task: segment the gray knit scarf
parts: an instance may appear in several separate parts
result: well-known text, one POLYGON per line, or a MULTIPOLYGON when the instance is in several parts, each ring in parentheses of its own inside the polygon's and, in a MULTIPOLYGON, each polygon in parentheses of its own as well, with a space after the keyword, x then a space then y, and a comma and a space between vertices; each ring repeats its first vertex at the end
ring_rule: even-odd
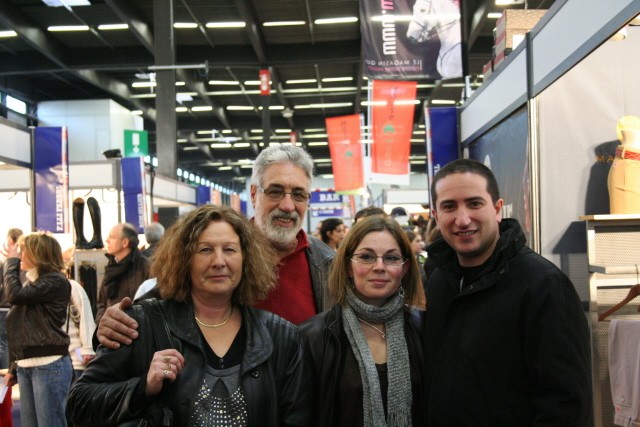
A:
POLYGON ((363 409, 364 427, 391 426, 410 426, 412 422, 411 418, 412 396, 409 357, 404 331, 403 299, 397 295, 393 297, 382 307, 368 305, 354 295, 349 288, 342 314, 345 332, 352 348, 359 366, 363 389, 363 409), (387 417, 386 422, 378 375, 371 352, 357 317, 371 323, 384 322, 386 329, 388 382, 387 403, 387 417))

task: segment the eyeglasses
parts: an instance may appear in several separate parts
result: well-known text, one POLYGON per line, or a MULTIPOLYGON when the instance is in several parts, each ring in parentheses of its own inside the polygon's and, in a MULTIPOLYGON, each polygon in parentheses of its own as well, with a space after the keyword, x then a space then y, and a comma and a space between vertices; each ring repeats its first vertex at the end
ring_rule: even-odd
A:
POLYGON ((359 254, 353 254, 350 259, 355 262, 362 264, 366 264, 370 265, 375 264, 378 258, 382 258, 383 264, 389 266, 398 266, 402 265, 408 260, 403 257, 398 255, 391 254, 380 256, 370 253, 361 253, 359 254))
POLYGON ((291 192, 285 192, 283 188, 273 187, 265 189, 261 187, 258 187, 259 191, 265 194, 270 200, 275 201, 280 201, 284 198, 286 194, 290 194, 293 201, 300 203, 306 203, 310 198, 310 193, 305 192, 301 190, 295 190, 291 192))

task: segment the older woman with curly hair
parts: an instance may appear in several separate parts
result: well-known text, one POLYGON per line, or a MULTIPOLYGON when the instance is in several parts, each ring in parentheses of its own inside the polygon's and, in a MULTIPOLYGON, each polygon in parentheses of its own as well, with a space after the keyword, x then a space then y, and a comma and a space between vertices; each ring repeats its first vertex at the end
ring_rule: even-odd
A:
POLYGON ((308 425, 308 397, 300 341, 296 327, 276 315, 250 307, 272 289, 276 280, 275 255, 263 234, 248 220, 229 207, 205 205, 181 217, 168 231, 156 250, 151 270, 158 282, 157 288, 163 300, 159 302, 174 348, 162 349, 156 345, 152 329, 162 325, 153 325, 138 303, 127 312, 138 322, 139 339, 114 351, 100 347, 97 356, 71 390, 67 408, 73 422, 83 425, 114 425, 141 418, 153 425, 160 425, 155 408, 162 390, 168 386, 166 404, 173 414, 173 425, 254 425, 279 426, 308 425))

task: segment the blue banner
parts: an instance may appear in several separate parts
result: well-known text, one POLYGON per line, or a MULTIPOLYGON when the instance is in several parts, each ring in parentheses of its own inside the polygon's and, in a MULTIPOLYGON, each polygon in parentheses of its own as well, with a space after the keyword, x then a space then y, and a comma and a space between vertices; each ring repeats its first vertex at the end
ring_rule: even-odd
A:
POLYGON ((144 165, 142 157, 121 158, 122 180, 122 185, 124 196, 125 221, 131 224, 137 229, 138 233, 143 233, 146 219, 146 192, 144 174, 144 165))
POLYGON ((445 165, 449 162, 458 158, 459 147, 458 136, 458 116, 456 107, 449 107, 445 108, 425 108, 425 128, 427 151, 427 159, 429 186, 434 175, 445 165))
POLYGON ((206 186, 200 185, 198 185, 196 189, 196 206, 200 206, 211 203, 210 194, 210 188, 206 186))
POLYGON ((35 208, 36 218, 35 229, 43 231, 48 231, 54 233, 62 233, 69 232, 69 200, 68 177, 68 148, 67 129, 63 127, 36 127, 34 133, 34 143, 33 166, 35 177, 35 208))
POLYGON ((310 204, 322 203, 337 204, 342 204, 343 200, 343 196, 333 191, 312 191, 311 193, 310 204))

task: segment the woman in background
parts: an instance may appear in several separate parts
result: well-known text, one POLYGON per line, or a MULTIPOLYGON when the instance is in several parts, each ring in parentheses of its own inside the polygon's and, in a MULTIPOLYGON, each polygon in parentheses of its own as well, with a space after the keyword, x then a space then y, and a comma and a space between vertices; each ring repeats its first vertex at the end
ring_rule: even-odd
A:
POLYGON ((349 425, 366 426, 400 426, 419 425, 423 424, 421 368, 423 360, 420 341, 423 312, 415 308, 423 298, 419 269, 410 244, 402 228, 395 220, 377 215, 360 219, 353 227, 338 249, 329 278, 329 291, 336 304, 330 310, 316 316, 301 324, 300 328, 305 344, 305 353, 312 368, 312 381, 309 388, 315 394, 312 399, 314 425, 321 426, 349 425))
POLYGON ((19 383, 21 424, 30 427, 66 427, 65 406, 73 374, 72 364, 69 355, 69 337, 63 328, 67 315, 71 292, 71 284, 63 273, 64 265, 60 244, 50 235, 38 233, 21 238, 17 245, 10 245, 4 271, 5 290, 8 301, 12 306, 7 316, 7 331, 10 353, 10 371, 5 377, 5 384, 9 386, 19 383), (20 278, 20 269, 25 270, 27 279, 23 287, 20 278))
POLYGON ((335 251, 344 238, 346 230, 344 224, 342 220, 338 218, 328 218, 322 221, 322 225, 320 231, 321 240, 330 247, 335 251))

